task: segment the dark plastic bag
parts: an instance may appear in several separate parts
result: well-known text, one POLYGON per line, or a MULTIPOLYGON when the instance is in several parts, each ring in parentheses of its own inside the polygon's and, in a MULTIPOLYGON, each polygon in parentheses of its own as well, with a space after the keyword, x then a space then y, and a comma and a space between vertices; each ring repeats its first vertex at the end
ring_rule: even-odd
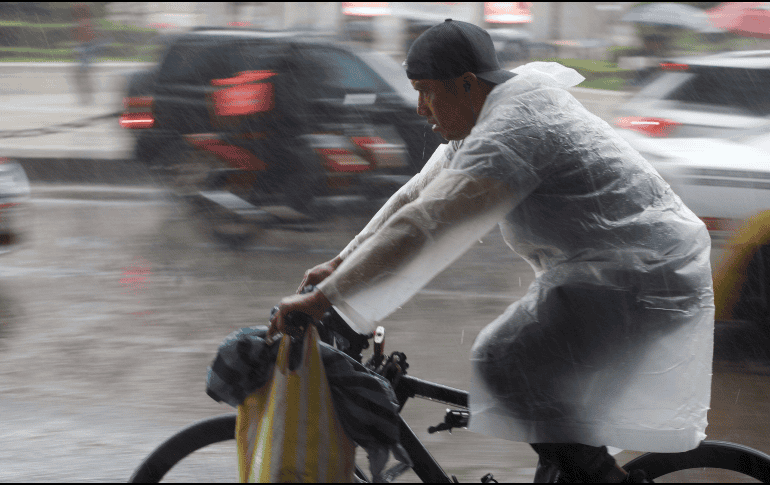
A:
MULTIPOLYGON (((370 469, 375 479, 380 477, 391 451, 399 462, 411 465, 407 454, 400 444, 398 401, 389 382, 342 352, 326 344, 320 343, 321 356, 332 393, 335 408, 346 433, 353 441, 367 451, 370 462, 370 469)), ((219 347, 216 358, 208 369, 206 393, 218 402, 224 402, 236 408, 248 396, 268 382, 278 354, 279 344, 268 346, 264 339, 267 334, 268 326, 245 327, 228 335, 219 347)))

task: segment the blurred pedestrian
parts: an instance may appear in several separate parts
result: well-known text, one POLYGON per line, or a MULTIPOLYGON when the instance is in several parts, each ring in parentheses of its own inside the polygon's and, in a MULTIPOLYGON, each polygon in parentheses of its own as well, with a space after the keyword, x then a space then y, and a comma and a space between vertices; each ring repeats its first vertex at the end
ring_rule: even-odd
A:
POLYGON ((91 69, 92 58, 96 47, 97 37, 95 32, 90 10, 87 4, 80 3, 72 6, 72 16, 75 23, 73 30, 73 38, 76 44, 75 49, 77 57, 77 63, 75 77, 76 90, 80 104, 90 105, 93 101, 93 85, 91 69))

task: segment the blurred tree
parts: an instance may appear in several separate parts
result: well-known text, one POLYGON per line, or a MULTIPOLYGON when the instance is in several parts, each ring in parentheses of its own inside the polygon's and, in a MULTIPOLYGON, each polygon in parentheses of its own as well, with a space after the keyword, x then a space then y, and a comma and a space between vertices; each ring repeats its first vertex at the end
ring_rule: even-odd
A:
POLYGON ((3 20, 33 22, 36 23, 68 23, 72 21, 71 14, 73 5, 80 4, 84 4, 88 6, 93 18, 104 18, 106 11, 106 5, 111 2, 0 2, 0 16, 3 20))
MULTIPOLYGON (((705 10, 712 8, 722 3, 723 2, 675 2, 680 3, 692 6, 700 9, 705 10)), ((651 3, 659 3, 657 2, 642 2, 633 4, 630 8, 634 8, 651 3)))

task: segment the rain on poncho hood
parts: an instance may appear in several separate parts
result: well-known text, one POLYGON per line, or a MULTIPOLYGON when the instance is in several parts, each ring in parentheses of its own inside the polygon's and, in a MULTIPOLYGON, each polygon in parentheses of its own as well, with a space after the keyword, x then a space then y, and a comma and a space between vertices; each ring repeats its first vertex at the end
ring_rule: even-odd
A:
POLYGON ((556 63, 531 63, 515 69, 517 76, 492 89, 469 136, 438 148, 421 172, 400 189, 341 254, 344 263, 318 287, 353 326, 368 331, 406 301, 498 223, 509 246, 532 266, 537 276, 526 295, 480 333, 472 349, 473 380, 470 387, 471 430, 506 439, 533 443, 572 442, 645 451, 677 452, 694 448, 705 436, 710 396, 714 309, 710 264, 710 239, 704 224, 687 208, 651 166, 603 121, 589 112, 564 89, 583 81, 579 74, 556 63))

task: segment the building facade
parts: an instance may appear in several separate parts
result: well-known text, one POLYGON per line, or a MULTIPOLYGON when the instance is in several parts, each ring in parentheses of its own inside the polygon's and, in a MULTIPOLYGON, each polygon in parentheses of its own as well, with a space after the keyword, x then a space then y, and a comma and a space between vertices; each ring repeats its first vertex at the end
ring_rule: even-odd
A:
POLYGON ((488 2, 222 2, 216 3, 194 2, 112 2, 107 5, 109 18, 114 21, 172 31, 184 30, 200 25, 223 26, 232 25, 271 29, 304 29, 321 31, 336 35, 348 41, 362 43, 396 57, 403 55, 413 39, 428 27, 449 18, 470 22, 488 29, 504 29, 522 31, 534 41, 554 45, 566 55, 577 49, 582 56, 597 57, 588 50, 605 48, 610 45, 633 45, 636 41, 633 26, 620 22, 620 17, 634 4, 630 2, 529 2, 508 3, 488 2))

